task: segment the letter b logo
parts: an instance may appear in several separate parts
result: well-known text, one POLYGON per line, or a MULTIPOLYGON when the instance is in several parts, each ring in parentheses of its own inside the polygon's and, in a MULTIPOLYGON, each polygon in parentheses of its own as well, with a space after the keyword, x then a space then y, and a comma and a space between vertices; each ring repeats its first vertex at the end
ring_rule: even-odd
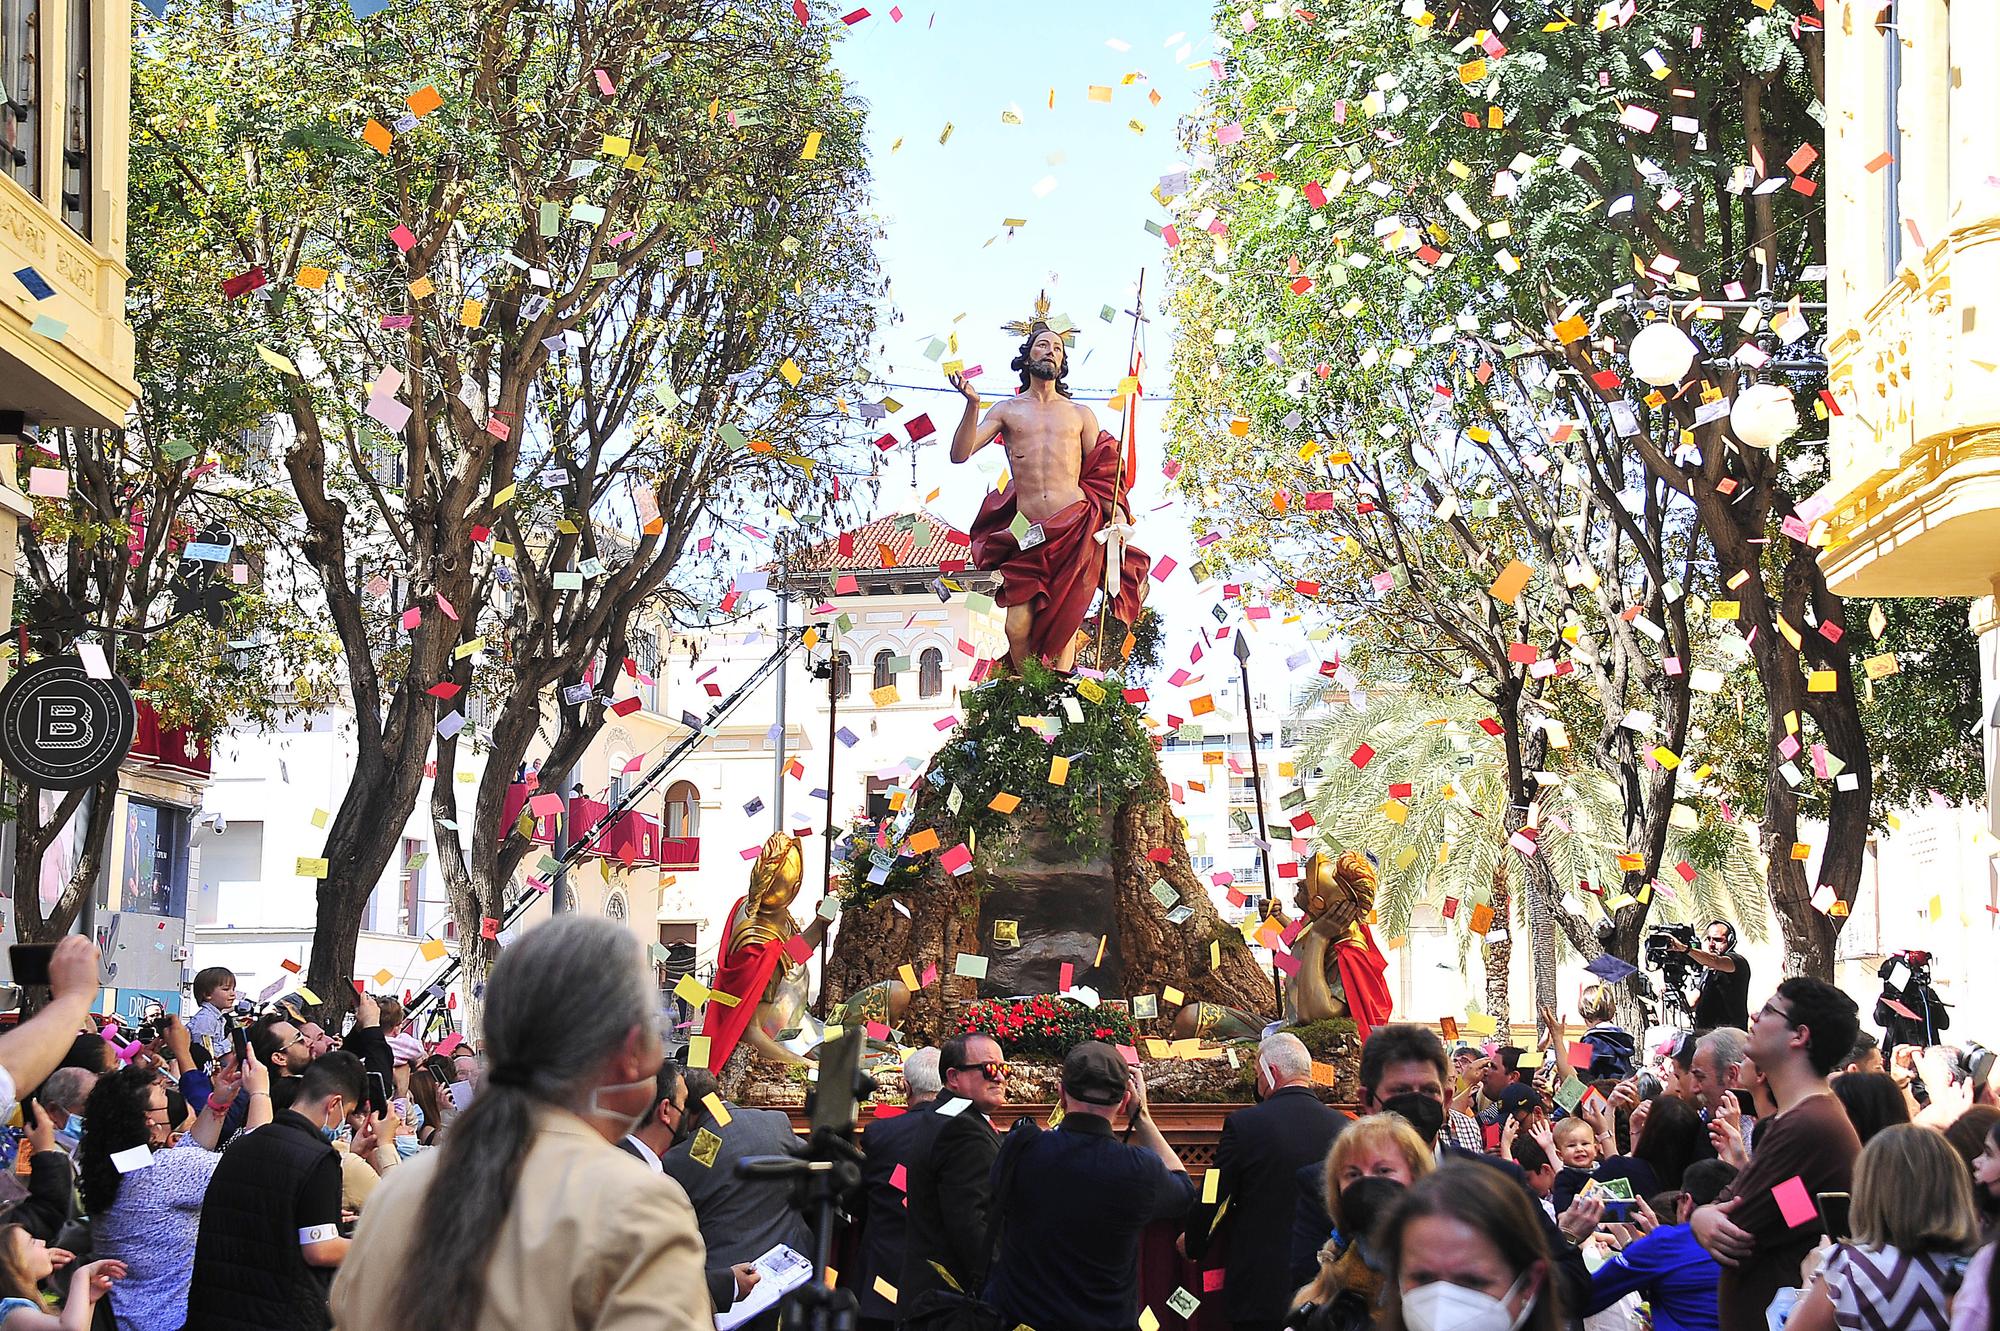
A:
POLYGON ((40 698, 36 714, 36 728, 33 738, 34 745, 45 751, 73 751, 89 748, 95 740, 95 734, 89 710, 83 703, 74 699, 55 697, 40 698))

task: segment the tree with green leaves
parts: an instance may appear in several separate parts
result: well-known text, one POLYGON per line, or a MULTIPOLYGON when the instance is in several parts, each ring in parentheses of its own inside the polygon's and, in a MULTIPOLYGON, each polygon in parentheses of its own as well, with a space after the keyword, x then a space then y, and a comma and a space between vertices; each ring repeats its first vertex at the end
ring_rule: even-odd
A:
MULTIPOLYGON (((1292 398, 1291 411, 1245 414, 1290 425, 1259 440, 1266 457, 1285 459, 1305 428, 1382 391, 1371 375, 1446 401, 1458 425, 1517 438, 1547 463, 1577 466, 1591 490, 1669 509, 1668 528, 1700 534, 1678 571, 1650 568, 1643 596, 1698 604, 1762 702, 1764 764, 1758 828, 1793 970, 1830 974, 1833 941, 1857 883, 1873 799, 1875 761, 1857 687, 1864 642, 1817 567, 1807 489, 1824 466, 1810 443, 1796 439, 1797 395, 1823 385, 1823 365, 1808 353, 1821 245, 1814 164, 1821 51, 1817 12, 1798 0, 1757 8, 1716 0, 1528 22, 1489 2, 1438 8, 1378 0, 1247 25, 1219 7, 1234 50, 1208 116, 1188 131, 1199 167, 1175 206, 1176 301, 1209 317, 1219 368, 1200 358, 1181 375, 1292 398), (1792 853, 1807 800, 1822 800, 1829 824, 1816 885, 1792 853), (1649 326, 1651 352, 1635 359, 1633 343, 1649 326)), ((1343 444, 1358 462, 1380 451, 1368 415, 1343 444)), ((1696 745, 1673 757, 1711 767, 1732 757, 1696 745)), ((1677 643, 1652 654, 1659 666, 1692 667, 1677 643)))
MULTIPOLYGON (((1418 906, 1433 906, 1454 927, 1462 947, 1478 945, 1485 962, 1485 1011, 1505 1023, 1510 1015, 1508 972, 1515 926, 1527 923, 1514 892, 1525 856, 1507 825, 1507 764, 1503 742, 1478 724, 1487 714, 1459 699, 1387 688, 1337 699, 1330 715, 1311 726, 1297 752, 1298 769, 1311 774, 1311 802, 1319 836, 1332 848, 1364 850, 1379 864, 1378 912, 1386 938, 1405 936, 1418 906), (1362 764, 1353 759, 1365 744, 1370 751, 1362 764)), ((1631 878, 1625 789, 1596 765, 1578 762, 1537 789, 1532 852, 1556 882, 1605 898, 1631 878)), ((1763 936, 1762 865, 1742 823, 1704 818, 1670 826, 1660 855, 1668 869, 1657 887, 1640 885, 1661 916, 1683 922, 1725 917, 1741 920, 1746 937, 1763 936)))
POLYGON ((240 336, 255 342, 280 409, 282 465, 302 514, 300 545, 342 650, 356 729, 356 770, 328 826, 309 984, 343 1002, 362 913, 434 762, 430 806, 465 965, 475 990, 498 950, 481 921, 499 916, 531 844, 529 828, 502 824, 504 798, 521 765, 539 753, 538 791, 555 791, 603 725, 628 662, 635 615, 666 598, 714 603, 713 569, 731 539, 768 540, 769 526, 838 527, 847 404, 872 327, 875 225, 864 209, 863 112, 830 65, 828 25, 800 23, 789 4, 694 0, 563 7, 421 0, 357 21, 346 8, 305 0, 275 13, 198 0, 171 7, 138 55, 134 113, 155 131, 134 147, 192 167, 185 205, 209 240, 190 260, 207 262, 240 336), (455 781, 473 698, 487 703, 486 766, 466 816, 455 781))
MULTIPOLYGON (((141 394, 123 430, 55 429, 22 457, 23 465, 61 473, 61 493, 36 497, 34 520, 22 529, 16 607, 31 651, 66 654, 79 642, 95 643, 166 729, 183 729, 200 745, 231 724, 260 724, 321 706, 334 695, 335 642, 311 609, 314 597, 287 555, 298 514, 260 442, 276 400, 186 247, 198 243, 181 204, 189 182, 158 158, 136 155, 130 182, 127 304, 141 394)), ((49 941, 69 931, 102 870, 120 781, 115 771, 91 786, 60 794, 15 782, 14 915, 22 941, 49 941), (48 855, 66 828, 74 834, 61 883, 44 871, 48 855)))

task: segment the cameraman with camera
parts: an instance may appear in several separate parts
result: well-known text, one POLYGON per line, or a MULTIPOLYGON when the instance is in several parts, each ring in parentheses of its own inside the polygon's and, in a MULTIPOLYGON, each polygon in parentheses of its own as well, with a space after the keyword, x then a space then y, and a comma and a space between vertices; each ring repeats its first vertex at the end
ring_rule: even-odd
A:
POLYGON ((1701 947, 1693 947, 1678 937, 1669 942, 1670 950, 1682 954, 1705 970, 1692 1016, 1694 1027, 1699 1030, 1728 1026, 1746 1030, 1749 1026, 1748 999, 1750 968, 1748 962, 1735 950, 1737 935, 1734 927, 1725 921, 1715 919, 1705 928, 1701 947))

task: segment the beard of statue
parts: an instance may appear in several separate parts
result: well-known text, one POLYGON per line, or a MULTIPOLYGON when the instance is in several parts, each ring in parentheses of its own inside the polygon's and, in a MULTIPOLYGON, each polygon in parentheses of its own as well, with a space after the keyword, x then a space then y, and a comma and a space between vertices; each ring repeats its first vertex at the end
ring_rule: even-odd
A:
POLYGON ((1036 342, 1051 330, 1038 326, 1024 341, 1010 367, 1020 374, 1019 392, 1028 392, 1032 381, 1052 383, 1057 393, 1065 397, 1071 396, 1066 380, 1068 364, 1068 349, 1066 345, 1052 355, 1035 356, 1036 342))

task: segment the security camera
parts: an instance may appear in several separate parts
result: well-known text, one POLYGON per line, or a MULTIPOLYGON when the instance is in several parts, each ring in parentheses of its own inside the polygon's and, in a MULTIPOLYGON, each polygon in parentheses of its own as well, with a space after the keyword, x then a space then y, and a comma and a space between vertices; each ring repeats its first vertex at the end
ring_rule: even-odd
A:
POLYGON ((197 825, 210 827, 215 834, 221 835, 227 832, 227 820, 225 815, 218 810, 203 814, 197 821, 197 825))

